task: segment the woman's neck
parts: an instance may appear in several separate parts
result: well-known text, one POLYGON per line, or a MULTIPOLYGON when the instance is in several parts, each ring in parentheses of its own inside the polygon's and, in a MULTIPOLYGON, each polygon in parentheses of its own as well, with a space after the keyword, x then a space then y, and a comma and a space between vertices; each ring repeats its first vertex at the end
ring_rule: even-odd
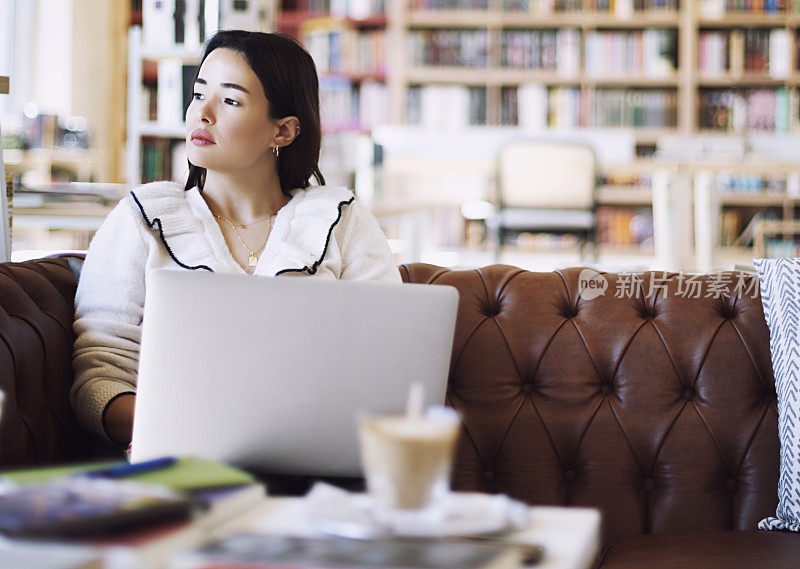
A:
POLYGON ((202 194, 212 213, 226 218, 236 223, 248 223, 275 213, 286 204, 289 198, 282 192, 277 172, 261 176, 255 175, 239 176, 235 174, 207 171, 206 178, 202 194))

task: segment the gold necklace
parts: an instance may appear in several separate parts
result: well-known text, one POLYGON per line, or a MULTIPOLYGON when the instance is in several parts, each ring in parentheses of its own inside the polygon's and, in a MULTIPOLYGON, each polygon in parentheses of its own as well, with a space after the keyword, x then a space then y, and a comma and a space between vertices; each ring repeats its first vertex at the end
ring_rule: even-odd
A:
POLYGON ((214 214, 218 219, 225 221, 234 228, 239 227, 237 228, 245 229, 248 227, 269 219, 275 214, 268 215, 267 217, 244 224, 237 224, 226 218, 222 216, 214 214))
MULTIPOLYGON (((215 216, 227 222, 231 227, 233 229, 242 245, 249 254, 248 259, 248 267, 253 268, 258 264, 258 255, 262 252, 266 245, 270 233, 271 225, 269 222, 268 225, 267 234, 264 243, 261 247, 256 250, 251 250, 247 245, 240 233, 235 224, 225 218, 220 216, 215 216)), ((277 214, 272 214, 265 219, 270 219, 277 214)))

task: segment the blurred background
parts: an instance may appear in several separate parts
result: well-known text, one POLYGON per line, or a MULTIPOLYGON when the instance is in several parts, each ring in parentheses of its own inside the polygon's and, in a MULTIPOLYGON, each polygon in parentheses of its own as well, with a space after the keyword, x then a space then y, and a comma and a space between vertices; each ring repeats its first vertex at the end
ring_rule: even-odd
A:
POLYGON ((329 183, 348 186, 372 209, 387 234, 398 262, 422 261, 452 267, 474 267, 501 262, 539 271, 580 264, 606 270, 708 271, 751 266, 753 257, 798 256, 800 223, 800 2, 789 0, 0 0, 0 123, 7 215, 4 258, 21 260, 59 251, 83 250, 114 203, 139 183, 164 179, 182 180, 187 171, 183 119, 203 43, 217 28, 280 31, 296 37, 314 57, 319 72, 324 138, 321 168, 329 183))

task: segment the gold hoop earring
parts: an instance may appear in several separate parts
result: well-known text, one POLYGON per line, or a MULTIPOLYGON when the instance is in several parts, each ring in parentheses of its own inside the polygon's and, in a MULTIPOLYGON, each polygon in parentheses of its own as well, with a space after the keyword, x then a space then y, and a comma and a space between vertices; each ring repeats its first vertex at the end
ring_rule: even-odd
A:
POLYGON ((280 148, 279 146, 276 146, 272 148, 272 151, 276 159, 277 158, 279 157, 280 148))

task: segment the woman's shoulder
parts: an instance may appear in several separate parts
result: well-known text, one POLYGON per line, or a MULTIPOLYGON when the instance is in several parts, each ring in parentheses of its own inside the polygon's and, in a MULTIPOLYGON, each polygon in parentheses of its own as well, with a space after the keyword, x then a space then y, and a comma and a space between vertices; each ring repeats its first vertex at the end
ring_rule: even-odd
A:
POLYGON ((156 216, 171 213, 187 207, 186 192, 183 186, 175 182, 169 181, 157 181, 141 185, 130 191, 128 196, 124 199, 133 210, 145 216, 146 219, 151 219, 156 216))
POLYGON ((185 191, 183 186, 175 182, 169 181, 155 181, 149 183, 143 184, 130 191, 130 196, 135 199, 142 200, 147 200, 168 198, 185 200, 185 191))
POLYGON ((355 199, 354 191, 342 186, 332 186, 326 185, 324 186, 310 186, 300 191, 305 197, 305 199, 312 199, 321 201, 326 200, 339 204, 343 202, 346 203, 352 203, 355 199))

